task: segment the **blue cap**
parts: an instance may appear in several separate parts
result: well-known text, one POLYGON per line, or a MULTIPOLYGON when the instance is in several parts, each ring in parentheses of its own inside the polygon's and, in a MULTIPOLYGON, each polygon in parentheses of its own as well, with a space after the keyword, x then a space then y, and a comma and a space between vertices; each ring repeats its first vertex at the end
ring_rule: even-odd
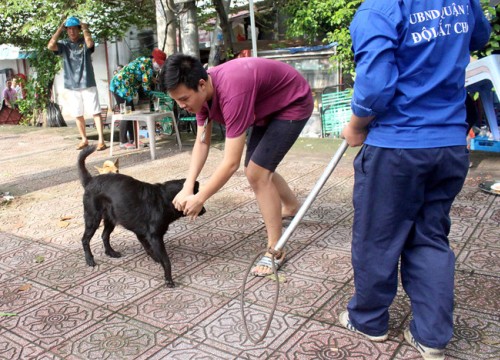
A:
POLYGON ((65 27, 81 26, 79 19, 75 17, 70 17, 66 20, 65 25, 65 27))

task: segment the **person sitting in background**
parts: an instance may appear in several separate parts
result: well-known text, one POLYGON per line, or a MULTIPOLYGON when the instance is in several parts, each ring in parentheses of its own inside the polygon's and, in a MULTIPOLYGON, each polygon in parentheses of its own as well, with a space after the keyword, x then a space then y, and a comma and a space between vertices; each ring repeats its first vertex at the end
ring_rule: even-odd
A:
POLYGON ((9 79, 6 83, 6 87, 3 91, 2 96, 3 94, 3 105, 7 106, 7 107, 12 109, 16 107, 15 103, 17 99, 17 95, 16 91, 12 86, 13 82, 9 79))
POLYGON ((23 90, 20 81, 16 78, 15 77, 12 81, 12 88, 16 91, 17 99, 18 100, 20 100, 24 98, 23 94, 23 90))
MULTIPOLYGON (((110 89, 118 105, 124 103, 134 111, 135 109, 133 99, 141 86, 146 96, 150 93, 155 82, 155 72, 159 71, 163 65, 167 57, 165 53, 156 47, 150 57, 139 57, 125 66, 114 75, 110 84, 110 89)), ((133 122, 129 121, 124 121, 120 126, 120 148, 125 149, 131 149, 136 147, 133 144, 135 140, 133 129, 133 122)))

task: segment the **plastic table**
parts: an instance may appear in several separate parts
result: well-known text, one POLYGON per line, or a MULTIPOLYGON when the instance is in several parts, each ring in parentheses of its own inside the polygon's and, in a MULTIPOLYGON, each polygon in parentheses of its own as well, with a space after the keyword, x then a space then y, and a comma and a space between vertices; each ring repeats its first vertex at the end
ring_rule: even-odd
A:
MULTIPOLYGON (((182 145, 174 112, 172 111, 161 111, 157 112, 143 111, 134 111, 127 114, 113 114, 111 124, 111 136, 110 140, 111 144, 110 149, 110 156, 114 155, 113 154, 114 128, 116 121, 135 121, 137 126, 139 122, 144 122, 146 123, 150 141, 150 151, 152 160, 156 160, 156 141, 155 136, 156 122, 166 117, 171 117, 173 120, 174 129, 179 147, 179 150, 182 150, 182 145)), ((135 142, 137 148, 139 143, 138 135, 138 131, 135 131, 135 142)))

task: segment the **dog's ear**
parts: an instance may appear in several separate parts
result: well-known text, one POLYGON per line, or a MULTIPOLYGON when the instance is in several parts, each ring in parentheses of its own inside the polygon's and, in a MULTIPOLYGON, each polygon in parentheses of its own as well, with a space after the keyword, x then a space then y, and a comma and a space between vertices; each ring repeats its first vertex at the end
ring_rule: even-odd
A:
POLYGON ((118 171, 119 167, 119 159, 118 157, 114 163, 115 166, 118 171))

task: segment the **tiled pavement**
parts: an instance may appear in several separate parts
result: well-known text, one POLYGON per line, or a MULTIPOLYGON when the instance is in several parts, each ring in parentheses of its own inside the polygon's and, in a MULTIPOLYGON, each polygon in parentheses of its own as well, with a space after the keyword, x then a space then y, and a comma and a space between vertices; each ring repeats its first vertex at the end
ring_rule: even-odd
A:
MULTIPOLYGON (((124 256, 118 259, 106 258, 98 233, 91 244, 98 267, 92 269, 85 264, 80 242, 83 226, 81 199, 83 192, 76 173, 75 129, 27 129, 22 131, 1 127, 0 132, 0 192, 10 191, 14 198, 10 203, 0 205, 0 312, 12 315, 0 317, 0 359, 396 359, 419 359, 419 354, 403 341, 402 331, 409 321, 410 309, 406 295, 401 291, 391 308, 389 341, 375 344, 340 327, 337 318, 353 291, 350 245, 352 210, 351 200, 353 180, 352 161, 355 151, 351 149, 341 161, 286 246, 288 259, 280 273, 288 280, 281 285, 278 304, 269 332, 262 343, 254 344, 246 337, 241 314, 241 285, 250 261, 265 245, 264 228, 252 193, 240 168, 224 188, 206 203, 207 213, 193 223, 183 219, 173 224, 164 239, 171 258, 176 289, 165 288, 161 267, 147 257, 132 233, 118 227, 112 235, 112 245, 124 256)), ((452 210, 453 222, 450 239, 457 256, 455 328, 454 336, 447 349, 447 359, 500 359, 500 197, 484 193, 476 187, 481 180, 500 179, 500 158, 499 154, 473 153, 475 164, 452 210)), ((170 138, 159 142, 158 160, 150 162, 148 148, 141 151, 117 151, 123 173, 151 183, 184 177, 189 162, 190 146, 179 152, 170 138)), ((324 140, 301 139, 278 170, 304 200, 326 166, 338 143, 332 140, 329 151, 320 148, 324 140)), ((245 302, 249 331, 256 337, 262 333, 269 317, 275 293, 275 284, 271 279, 248 279, 245 302)), ((223 155, 220 144, 213 148, 201 180, 210 174, 223 155)), ((89 170, 108 158, 108 152, 93 154, 88 160, 89 170)))

